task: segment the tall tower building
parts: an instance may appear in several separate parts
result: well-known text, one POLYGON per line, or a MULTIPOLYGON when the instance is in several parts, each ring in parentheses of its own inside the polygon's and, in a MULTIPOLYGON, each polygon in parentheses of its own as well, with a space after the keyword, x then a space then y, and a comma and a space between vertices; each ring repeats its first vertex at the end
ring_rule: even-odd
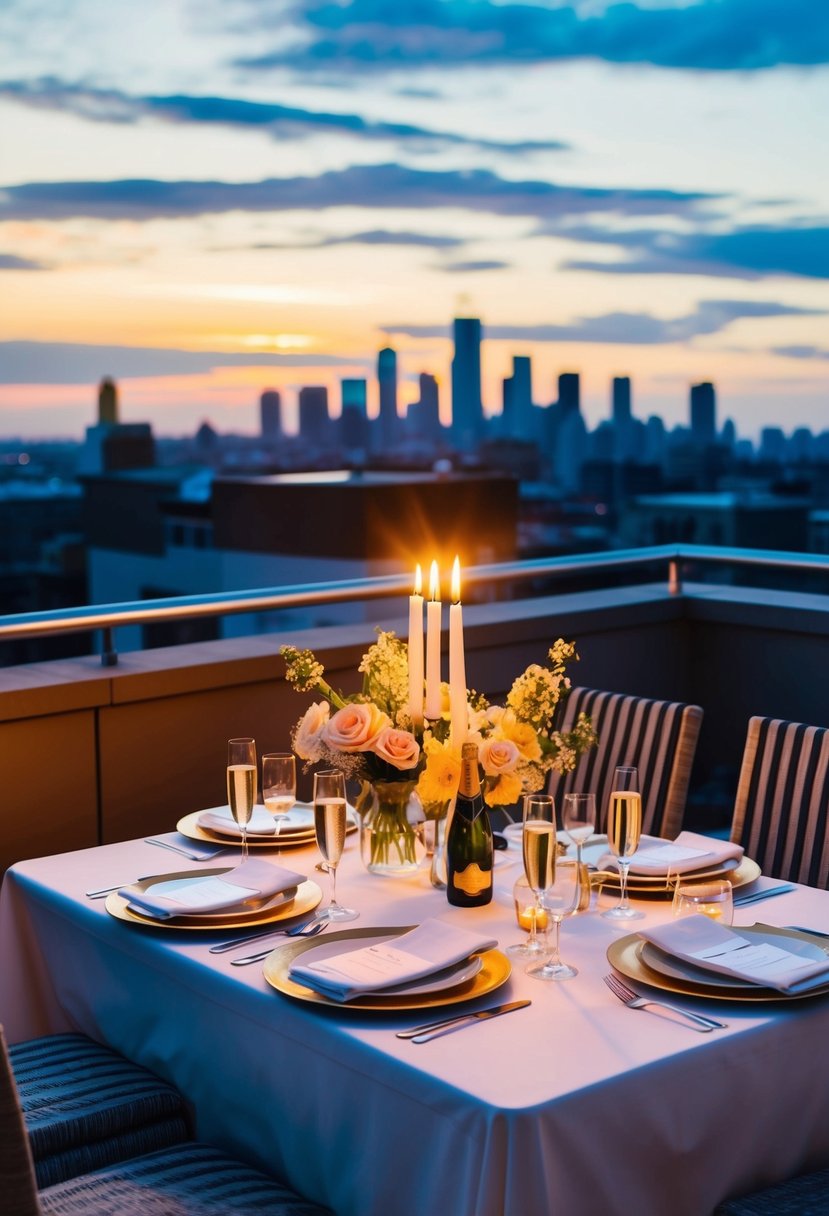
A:
POLYGON ((278 391, 271 389, 267 389, 260 395, 260 428, 263 439, 270 440, 278 440, 282 436, 281 415, 281 397, 278 391))
POLYGON ((100 382, 98 396, 98 422, 102 425, 116 425, 118 421, 118 391, 115 383, 111 378, 107 377, 100 382))
POLYGON ((716 437, 716 407, 715 390, 712 382, 704 382, 690 387, 690 421, 692 437, 697 443, 704 445, 715 443, 716 437))
POLYGON ((513 374, 503 380, 503 432, 508 438, 529 439, 534 438, 535 418, 535 411, 532 399, 531 368, 530 356, 513 356, 513 374))
POLYGON ((363 449, 367 446, 368 436, 367 397, 367 383, 365 379, 347 378, 341 381, 341 399, 342 403, 341 424, 342 446, 349 450, 363 449))
POLYGON ((615 427, 623 427, 631 421, 631 384, 630 377, 614 377, 612 383, 612 419, 615 427))
POLYGON ((572 412, 580 413, 580 378, 579 373, 561 373, 558 378, 558 414, 563 416, 572 412))
POLYGON ((307 386, 300 389, 298 401, 299 409, 299 433, 305 443, 315 446, 325 446, 330 440, 330 418, 328 408, 328 397, 327 388, 323 386, 307 386))
POLYGON ((418 438, 431 443, 438 444, 441 438, 441 424, 439 414, 439 388, 437 380, 432 374, 424 372, 419 375, 419 399, 411 405, 407 416, 410 420, 413 434, 418 438))
POLYGON ((454 343, 454 355, 451 368, 452 388, 452 430, 454 443, 460 450, 475 450, 483 437, 484 421, 481 388, 481 345, 482 329, 480 320, 475 318, 456 318, 453 323, 454 343))
POLYGON ((378 424, 380 445, 384 451, 394 447, 398 439, 397 390, 397 359, 395 350, 387 347, 379 351, 377 369, 379 388, 380 407, 378 424))

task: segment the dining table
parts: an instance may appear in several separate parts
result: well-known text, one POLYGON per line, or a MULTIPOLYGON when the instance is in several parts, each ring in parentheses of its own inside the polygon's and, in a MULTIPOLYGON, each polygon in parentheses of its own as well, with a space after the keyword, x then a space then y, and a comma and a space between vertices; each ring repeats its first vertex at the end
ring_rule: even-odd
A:
MULTIPOLYGON (((606 890, 594 892, 590 908, 562 921, 562 955, 579 973, 565 982, 542 982, 526 974, 524 958, 509 953, 500 985, 464 1004, 447 1005, 437 993, 433 1006, 387 1011, 312 1002, 279 990, 266 980, 262 963, 234 966, 253 946, 211 954, 210 947, 235 935, 226 931, 186 931, 169 924, 128 923, 86 892, 152 875, 237 865, 238 850, 209 861, 184 860, 140 838, 17 863, 6 873, 0 892, 0 1019, 11 1042, 62 1031, 83 1031, 174 1082, 192 1108, 195 1135, 273 1173, 340 1216, 598 1216, 709 1216, 721 1201, 829 1162, 829 995, 762 1001, 674 995, 674 1001, 726 1024, 707 1033, 658 1010, 627 1008, 604 983, 614 942, 672 917, 667 898, 635 898, 643 919, 619 924, 600 915, 617 896, 606 890), (466 1023, 463 1028, 420 1044, 397 1037, 397 1032, 456 1013, 521 999, 532 1002, 506 1016, 466 1023)), ((354 831, 348 837, 337 877, 337 897, 361 914, 352 925, 328 927, 316 942, 337 931, 414 926, 434 917, 494 939, 501 951, 525 937, 516 922, 511 890, 523 867, 518 843, 496 854, 493 901, 481 908, 454 908, 430 880, 428 865, 403 878, 368 873, 354 831)), ((829 892, 794 884, 786 893, 735 911, 734 925, 806 926, 829 933, 829 892)), ((320 855, 311 842, 300 847, 258 850, 257 856, 293 868, 317 884, 326 903, 330 877, 316 868, 320 855)), ((290 938, 275 937, 263 946, 282 950, 290 938)))

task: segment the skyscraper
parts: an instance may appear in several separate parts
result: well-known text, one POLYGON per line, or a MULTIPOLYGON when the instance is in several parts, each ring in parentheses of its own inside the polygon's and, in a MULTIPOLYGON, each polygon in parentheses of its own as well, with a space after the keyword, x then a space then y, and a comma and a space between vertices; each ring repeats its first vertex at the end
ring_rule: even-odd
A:
POLYGON ((529 356, 513 356, 513 374, 503 380, 503 433, 508 437, 528 440, 534 438, 535 416, 532 398, 531 371, 531 361, 529 356))
POLYGON ((482 329, 480 320, 475 318, 456 318, 453 323, 454 351, 451 370, 452 386, 452 431, 454 444, 461 450, 475 450, 483 436, 484 422, 481 389, 481 345, 482 329))
POLYGON ((716 439, 716 405, 714 385, 710 382, 704 382, 690 387, 690 421, 692 437, 697 443, 705 445, 714 443, 716 439))
POLYGON ((367 398, 367 383, 365 379, 348 378, 341 381, 342 404, 341 423, 341 432, 342 446, 351 451, 366 448, 368 439, 367 398))
POLYGON ((439 443, 441 438, 441 426, 439 414, 439 392, 438 383, 433 374, 423 372, 419 377, 420 398, 411 404, 407 417, 414 437, 435 444, 439 443))
POLYGON ((298 402, 299 406, 299 432, 303 441, 311 445, 323 446, 330 441, 330 421, 327 388, 323 386, 307 386, 300 389, 298 402))
POLYGON ((629 377, 614 377, 612 383, 612 418, 616 427, 622 427, 631 421, 631 382, 629 377))
POLYGON ((107 377, 100 382, 98 397, 98 423, 105 425, 114 425, 118 423, 118 392, 116 384, 111 378, 107 377))
POLYGON ((379 385, 380 408, 379 415, 379 438, 382 449, 386 450, 393 447, 398 439, 397 392, 397 359, 395 350, 387 347, 379 351, 377 369, 379 385))
POLYGON ((281 416, 281 397, 278 391, 271 389, 267 389, 260 395, 260 424, 262 437, 267 440, 278 440, 282 435, 281 416))
POLYGON ((561 373, 558 378, 558 411, 561 416, 573 412, 580 413, 580 378, 579 373, 561 373))

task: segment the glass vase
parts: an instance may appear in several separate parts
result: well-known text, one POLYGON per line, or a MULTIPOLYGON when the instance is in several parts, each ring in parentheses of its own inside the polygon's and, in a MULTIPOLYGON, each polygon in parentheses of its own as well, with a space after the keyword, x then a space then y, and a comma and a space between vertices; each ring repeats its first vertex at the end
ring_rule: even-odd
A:
POLYGON ((423 846, 419 835, 408 816, 409 801, 415 787, 415 782, 380 782, 372 786, 372 801, 361 822, 361 852, 364 863, 370 872, 383 875, 401 876, 416 873, 423 859, 423 846))

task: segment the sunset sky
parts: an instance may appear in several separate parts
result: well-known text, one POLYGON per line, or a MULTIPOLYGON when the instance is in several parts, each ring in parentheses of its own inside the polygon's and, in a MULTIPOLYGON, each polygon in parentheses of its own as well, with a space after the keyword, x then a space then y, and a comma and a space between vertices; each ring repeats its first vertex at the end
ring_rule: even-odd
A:
POLYGON ((532 354, 534 399, 552 401, 559 372, 581 371, 584 410, 591 427, 608 414, 611 376, 631 375, 636 415, 661 414, 670 426, 687 420, 688 385, 709 378, 717 385, 720 422, 732 416, 740 434, 755 437, 762 425, 829 429, 829 7, 825 0, 639 0, 635 3, 471 0, 5 0, 0 7, 0 436, 79 436, 95 419, 97 382, 106 374, 119 380, 123 421, 150 421, 158 435, 191 433, 205 418, 221 431, 255 432, 260 391, 278 386, 291 407, 302 384, 327 384, 338 411, 340 377, 374 375, 376 352, 387 343, 399 351, 402 402, 415 398, 418 372, 436 373, 448 412, 451 319, 464 314, 483 321, 485 408, 497 413, 513 354, 532 354))

